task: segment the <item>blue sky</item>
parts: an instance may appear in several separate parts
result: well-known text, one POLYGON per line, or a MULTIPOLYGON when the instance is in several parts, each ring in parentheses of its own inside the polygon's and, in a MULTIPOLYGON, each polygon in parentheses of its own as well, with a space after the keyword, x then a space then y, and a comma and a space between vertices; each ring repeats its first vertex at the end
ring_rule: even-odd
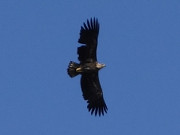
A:
POLYGON ((21 135, 66 135, 83 134, 90 135, 94 134, 103 135, 176 135, 180 135, 180 37, 180 2, 177 0, 160 0, 156 1, 150 0, 116 0, 112 1, 94 0, 89 1, 77 0, 66 1, 55 0, 51 1, 45 0, 33 0, 29 1, 17 0, 1 0, 0 3, 0 100, 0 135, 10 135, 14 134, 21 135), (80 76, 72 79, 67 75, 66 70, 70 60, 77 61, 77 57, 76 50, 79 45, 77 41, 79 37, 80 27, 89 17, 98 17, 100 26, 98 53, 98 61, 106 64, 106 68, 102 69, 99 76, 103 90, 106 103, 109 109, 107 114, 103 117, 99 117, 91 116, 86 107, 86 103, 83 99, 80 87, 80 76))

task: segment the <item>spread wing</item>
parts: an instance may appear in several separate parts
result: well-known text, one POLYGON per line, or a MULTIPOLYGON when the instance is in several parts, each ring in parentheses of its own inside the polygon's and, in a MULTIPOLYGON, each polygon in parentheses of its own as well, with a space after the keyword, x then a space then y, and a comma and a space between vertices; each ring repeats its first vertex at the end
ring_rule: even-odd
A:
POLYGON ((78 58, 80 62, 82 62, 90 60, 97 61, 96 53, 98 40, 99 28, 99 24, 97 19, 93 18, 93 20, 91 17, 90 22, 88 19, 87 21, 87 25, 85 22, 81 28, 80 33, 80 37, 78 41, 79 43, 84 44, 86 45, 84 46, 82 46, 78 48, 78 52, 79 56, 78 58))
POLYGON ((98 72, 95 72, 90 74, 86 73, 82 74, 81 81, 81 86, 83 94, 84 99, 87 100, 88 106, 87 105, 88 110, 92 113, 91 114, 95 113, 95 115, 99 114, 99 116, 104 115, 105 112, 106 114, 108 109, 107 107, 104 100, 103 95, 103 94, 99 80, 98 76, 98 72))

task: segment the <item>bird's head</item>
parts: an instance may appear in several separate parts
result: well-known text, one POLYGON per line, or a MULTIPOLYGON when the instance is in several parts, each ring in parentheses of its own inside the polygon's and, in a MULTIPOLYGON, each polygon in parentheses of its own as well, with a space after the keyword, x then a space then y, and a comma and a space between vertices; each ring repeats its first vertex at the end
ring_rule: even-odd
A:
POLYGON ((105 67, 105 64, 102 64, 97 62, 96 65, 97 70, 98 69, 103 69, 101 68, 105 67))

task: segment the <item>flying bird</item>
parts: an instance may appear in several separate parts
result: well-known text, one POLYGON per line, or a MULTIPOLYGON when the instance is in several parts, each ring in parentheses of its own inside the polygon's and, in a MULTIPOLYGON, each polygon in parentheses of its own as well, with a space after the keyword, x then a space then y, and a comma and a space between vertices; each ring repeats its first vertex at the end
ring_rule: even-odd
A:
POLYGON ((78 63, 71 61, 70 62, 67 70, 68 74, 71 78, 77 76, 77 75, 81 75, 81 87, 84 99, 85 101, 86 99, 88 104, 87 107, 90 113, 92 114, 99 115, 99 116, 103 115, 108 112, 107 111, 108 109, 104 100, 103 95, 102 89, 100 83, 98 75, 99 70, 106 66, 105 65, 105 64, 98 63, 97 60, 97 55, 96 53, 98 41, 99 28, 99 24, 98 19, 94 18, 89 19, 91 20, 87 20, 87 23, 83 23, 83 26, 81 26, 80 35, 78 42, 83 45, 79 47, 78 46, 77 53, 79 55, 78 59, 81 63, 78 63))

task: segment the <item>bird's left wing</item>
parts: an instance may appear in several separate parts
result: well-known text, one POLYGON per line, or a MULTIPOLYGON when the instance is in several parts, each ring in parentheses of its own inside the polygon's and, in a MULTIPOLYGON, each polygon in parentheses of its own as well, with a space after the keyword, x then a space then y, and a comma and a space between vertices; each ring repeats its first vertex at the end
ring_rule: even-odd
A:
POLYGON ((91 113, 92 114, 94 113, 95 115, 99 114, 99 116, 104 115, 105 112, 106 114, 108 109, 107 107, 103 97, 103 93, 101 87, 98 76, 98 72, 93 72, 95 73, 86 73, 82 74, 81 81, 81 86, 83 94, 84 99, 87 100, 88 105, 87 107, 88 109, 91 113))
POLYGON ((89 59, 96 61, 97 61, 96 51, 97 49, 98 40, 99 28, 99 24, 97 19, 93 18, 92 20, 92 17, 89 21, 88 19, 86 24, 85 22, 82 27, 81 25, 80 36, 80 37, 78 41, 78 42, 82 44, 85 44, 85 46, 82 46, 78 48, 79 59, 78 57, 78 59, 82 62, 89 59))

